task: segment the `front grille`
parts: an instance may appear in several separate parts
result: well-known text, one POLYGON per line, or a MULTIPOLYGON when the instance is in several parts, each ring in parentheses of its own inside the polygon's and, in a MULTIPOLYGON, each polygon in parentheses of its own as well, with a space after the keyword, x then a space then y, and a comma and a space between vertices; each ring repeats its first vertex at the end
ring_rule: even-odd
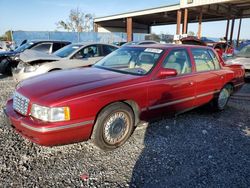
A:
POLYGON ((20 94, 16 92, 15 91, 13 98, 13 106, 14 110, 24 115, 27 115, 28 111, 29 99, 20 94))

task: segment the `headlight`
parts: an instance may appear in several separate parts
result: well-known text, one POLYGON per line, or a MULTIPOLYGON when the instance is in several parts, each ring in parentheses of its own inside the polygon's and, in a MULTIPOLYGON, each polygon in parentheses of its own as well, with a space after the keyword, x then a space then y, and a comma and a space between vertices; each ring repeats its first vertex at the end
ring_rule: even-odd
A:
POLYGON ((15 61, 19 61, 20 59, 20 54, 16 54, 18 55, 15 55, 14 59, 15 61))
POLYGON ((39 66, 40 65, 35 65, 31 66, 27 66, 24 68, 24 72, 32 72, 36 70, 39 66))
POLYGON ((43 121, 51 122, 66 121, 70 120, 70 111, 69 107, 56 107, 48 108, 50 107, 41 106, 33 103, 31 111, 31 116, 32 116, 43 121))

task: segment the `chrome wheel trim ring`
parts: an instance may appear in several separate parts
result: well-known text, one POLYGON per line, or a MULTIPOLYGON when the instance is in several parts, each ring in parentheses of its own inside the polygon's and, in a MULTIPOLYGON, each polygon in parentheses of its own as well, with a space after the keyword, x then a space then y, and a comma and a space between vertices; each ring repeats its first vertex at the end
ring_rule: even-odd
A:
POLYGON ((223 88, 219 95, 218 100, 218 104, 219 108, 224 108, 227 103, 228 100, 230 95, 228 89, 224 88, 223 88))
POLYGON ((126 136, 129 130, 130 119, 128 114, 126 112, 122 111, 118 111, 114 113, 113 113, 108 117, 104 123, 104 134, 103 132, 104 140, 109 144, 114 145, 121 142, 126 136))

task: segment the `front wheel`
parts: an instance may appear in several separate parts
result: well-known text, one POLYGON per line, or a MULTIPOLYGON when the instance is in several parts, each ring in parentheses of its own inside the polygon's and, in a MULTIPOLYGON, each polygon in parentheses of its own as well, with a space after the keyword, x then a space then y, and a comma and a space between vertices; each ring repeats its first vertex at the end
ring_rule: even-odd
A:
POLYGON ((11 62, 6 58, 4 59, 0 62, 0 73, 4 74, 5 75, 11 75, 11 62))
POLYGON ((221 89, 218 96, 214 99, 213 104, 213 108, 214 106, 215 110, 220 110, 218 111, 224 110, 227 104, 229 99, 232 92, 232 87, 231 85, 227 85, 221 89))
POLYGON ((111 150, 116 148, 124 144, 128 139, 132 133, 134 128, 134 114, 131 108, 127 105, 123 103, 118 102, 110 105, 106 107, 102 110, 98 116, 95 124, 94 127, 91 139, 95 144, 95 145, 104 150, 111 150))

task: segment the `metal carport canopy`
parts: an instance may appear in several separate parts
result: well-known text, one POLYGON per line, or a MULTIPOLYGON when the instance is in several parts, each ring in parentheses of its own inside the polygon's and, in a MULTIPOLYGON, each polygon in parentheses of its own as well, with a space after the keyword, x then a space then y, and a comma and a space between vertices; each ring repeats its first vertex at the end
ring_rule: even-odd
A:
MULTIPOLYGON (((234 19, 243 18, 250 18, 250 0, 181 0, 179 4, 172 5, 137 11, 103 17, 96 18, 94 21, 95 25, 95 31, 101 32, 105 31, 116 32, 114 31, 127 32, 131 36, 132 32, 137 33, 150 33, 150 27, 153 26, 165 25, 176 24, 178 19, 178 12, 182 12, 186 10, 187 14, 188 15, 186 19, 188 23, 192 23, 199 22, 200 15, 202 22, 214 21, 234 19), (131 31, 128 31, 128 22, 130 18, 132 26, 131 31)), ((179 13, 180 19, 182 23, 181 13, 179 13)), ((185 17, 184 20, 185 23, 185 17)))

